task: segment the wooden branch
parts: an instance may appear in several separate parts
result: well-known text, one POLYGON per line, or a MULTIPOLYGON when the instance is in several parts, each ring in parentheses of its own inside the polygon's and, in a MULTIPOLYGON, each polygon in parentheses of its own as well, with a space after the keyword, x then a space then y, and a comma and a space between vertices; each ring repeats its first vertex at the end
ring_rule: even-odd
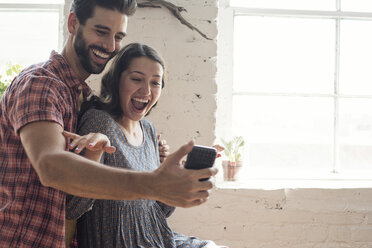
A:
POLYGON ((193 25, 186 20, 184 18, 181 14, 183 11, 188 12, 185 8, 181 6, 177 6, 170 2, 165 0, 138 0, 138 7, 140 8, 144 8, 148 7, 153 8, 161 8, 161 6, 165 7, 166 8, 184 25, 185 25, 192 30, 197 32, 203 37, 208 40, 213 40, 206 35, 193 25))

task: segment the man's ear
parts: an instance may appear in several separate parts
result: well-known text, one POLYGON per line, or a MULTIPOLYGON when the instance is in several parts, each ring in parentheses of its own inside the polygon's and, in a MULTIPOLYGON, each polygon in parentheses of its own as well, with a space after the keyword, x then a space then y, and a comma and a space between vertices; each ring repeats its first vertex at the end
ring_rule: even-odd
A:
POLYGON ((76 14, 77 13, 71 12, 68 17, 68 20, 67 27, 70 34, 75 35, 77 34, 77 31, 80 24, 78 19, 76 15, 76 14))

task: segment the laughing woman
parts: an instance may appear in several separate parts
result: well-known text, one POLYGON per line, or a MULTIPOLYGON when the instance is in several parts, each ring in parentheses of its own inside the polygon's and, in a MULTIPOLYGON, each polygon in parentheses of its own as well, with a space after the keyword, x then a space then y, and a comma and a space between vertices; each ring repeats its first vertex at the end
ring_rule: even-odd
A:
MULTIPOLYGON (((164 86, 164 63, 155 50, 145 45, 134 43, 123 48, 116 57, 108 73, 103 77, 102 82, 101 96, 92 98, 85 106, 87 109, 81 117, 79 129, 79 135, 85 135, 95 133, 100 133, 107 136, 112 146, 116 147, 116 151, 112 154, 97 152, 87 149, 84 155, 91 158, 100 159, 104 164, 116 167, 127 168, 138 171, 153 171, 160 165, 159 159, 158 140, 154 126, 144 118, 156 104, 164 86)), ((73 196, 68 199, 66 210, 67 219, 77 219, 77 239, 79 247, 178 247, 214 247, 214 243, 175 233, 168 225, 166 218, 173 212, 174 208, 153 200, 133 200, 119 201, 87 199, 73 196)))

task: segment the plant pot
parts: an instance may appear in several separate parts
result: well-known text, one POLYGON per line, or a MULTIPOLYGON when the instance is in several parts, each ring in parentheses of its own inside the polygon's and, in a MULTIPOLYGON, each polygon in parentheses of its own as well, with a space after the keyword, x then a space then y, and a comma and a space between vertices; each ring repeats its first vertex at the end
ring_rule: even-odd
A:
POLYGON ((222 162, 224 181, 236 181, 237 179, 237 175, 239 171, 242 166, 242 161, 235 162, 229 161, 222 161, 222 162))

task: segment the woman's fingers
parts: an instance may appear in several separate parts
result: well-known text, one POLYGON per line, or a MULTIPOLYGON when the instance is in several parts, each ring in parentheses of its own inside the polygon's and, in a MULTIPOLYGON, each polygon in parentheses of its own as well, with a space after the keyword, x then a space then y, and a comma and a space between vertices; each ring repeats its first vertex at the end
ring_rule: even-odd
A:
POLYGON ((74 139, 80 136, 81 135, 78 135, 74 133, 69 132, 64 130, 63 133, 64 136, 68 138, 74 139))
POLYGON ((89 143, 87 148, 89 149, 96 150, 105 151, 105 152, 110 154, 116 151, 116 148, 112 146, 111 145, 110 140, 106 137, 108 136, 98 133, 96 133, 90 138, 89 143))
POLYGON ((88 149, 92 151, 102 151, 106 152, 110 154, 116 151, 116 148, 112 146, 107 136, 103 134, 99 133, 90 133, 86 135, 82 136, 69 132, 65 131, 63 133, 67 138, 72 139, 71 143, 69 145, 69 150, 73 150, 76 153, 80 153, 84 148, 88 149))
POLYGON ((117 149, 113 146, 105 146, 104 149, 105 152, 109 154, 111 154, 115 152, 116 150, 117 149))
POLYGON ((221 153, 225 148, 217 144, 212 146, 213 147, 217 150, 217 153, 216 158, 218 158, 222 156, 221 153))
POLYGON ((169 153, 170 147, 167 143, 166 140, 162 139, 159 138, 161 138, 160 134, 157 135, 158 139, 159 153, 160 161, 161 163, 168 157, 169 153))
POLYGON ((222 152, 225 148, 218 144, 211 146, 214 147, 217 151, 218 152, 222 152))

